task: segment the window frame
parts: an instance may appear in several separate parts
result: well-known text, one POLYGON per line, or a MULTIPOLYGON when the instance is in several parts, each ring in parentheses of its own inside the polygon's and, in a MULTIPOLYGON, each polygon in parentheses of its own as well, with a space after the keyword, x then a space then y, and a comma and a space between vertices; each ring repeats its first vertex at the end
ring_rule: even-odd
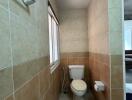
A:
POLYGON ((59 47, 59 23, 56 16, 55 15, 51 6, 50 4, 48 7, 48 16, 49 30, 49 45, 50 59, 50 68, 51 74, 59 65, 59 60, 60 62, 59 58, 60 60, 59 50, 60 52, 59 47), (49 16, 51 20, 50 19, 51 25, 49 22, 49 16), (55 45, 56 42, 56 47, 55 45), (51 32, 50 30, 51 28, 51 32), (52 47, 52 51, 51 49, 52 47), (56 58, 55 56, 56 54, 56 58), (52 55, 52 59, 51 57, 52 55))

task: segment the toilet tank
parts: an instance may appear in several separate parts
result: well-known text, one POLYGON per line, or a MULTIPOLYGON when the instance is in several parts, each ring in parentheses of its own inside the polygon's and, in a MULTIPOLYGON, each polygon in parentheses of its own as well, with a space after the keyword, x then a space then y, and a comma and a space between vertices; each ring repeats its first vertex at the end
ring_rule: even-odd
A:
POLYGON ((69 70, 70 78, 75 80, 76 79, 83 79, 84 77, 84 65, 69 65, 69 70))

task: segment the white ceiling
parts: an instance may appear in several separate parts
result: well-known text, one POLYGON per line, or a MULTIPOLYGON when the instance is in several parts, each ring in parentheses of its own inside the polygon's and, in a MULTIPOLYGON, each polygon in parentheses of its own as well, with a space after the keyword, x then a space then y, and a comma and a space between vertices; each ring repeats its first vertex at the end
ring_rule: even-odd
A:
POLYGON ((58 0, 59 6, 62 8, 87 8, 90 0, 58 0))
MULTIPOLYGON (((87 8, 90 1, 91 0, 57 0, 60 7, 63 8, 87 8)), ((124 0, 124 5, 125 15, 132 15, 132 0, 124 0)))
POLYGON ((125 15, 132 15, 132 0, 124 0, 124 5, 125 11, 125 15))

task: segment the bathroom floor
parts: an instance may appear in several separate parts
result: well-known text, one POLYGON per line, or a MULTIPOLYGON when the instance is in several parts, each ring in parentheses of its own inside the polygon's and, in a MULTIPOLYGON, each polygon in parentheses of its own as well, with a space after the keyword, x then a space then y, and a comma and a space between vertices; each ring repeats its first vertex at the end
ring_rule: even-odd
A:
MULTIPOLYGON (((60 96, 59 100, 73 100, 72 97, 71 97, 67 94, 65 94, 61 93, 60 96)), ((84 98, 84 100, 94 100, 94 98, 92 94, 91 93, 87 93, 84 98)))
POLYGON ((72 97, 68 96, 68 94, 65 94, 61 93, 60 96, 59 100, 71 100, 71 98, 72 97))

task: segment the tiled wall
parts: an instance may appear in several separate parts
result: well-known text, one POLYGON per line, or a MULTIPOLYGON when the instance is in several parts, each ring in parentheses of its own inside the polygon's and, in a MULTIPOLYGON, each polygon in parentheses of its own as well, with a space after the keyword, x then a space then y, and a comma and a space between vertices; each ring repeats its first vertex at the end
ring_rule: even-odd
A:
POLYGON ((23 3, 22 0, 0 0, 0 49, 0 83, 0 100, 54 100, 58 100, 59 84, 59 68, 57 68, 55 72, 51 74, 50 75, 49 64, 49 53, 48 22, 48 1, 46 0, 37 0, 35 4, 31 5, 30 7, 26 7, 23 3))
POLYGON ((110 49, 109 47, 110 53, 111 69, 111 99, 114 100, 121 99, 119 100, 124 100, 124 92, 123 75, 123 71, 124 69, 125 71, 125 67, 123 70, 123 49, 124 44, 123 41, 124 43, 123 36, 123 30, 122 25, 123 27, 122 23, 123 19, 122 11, 123 13, 124 7, 122 6, 122 2, 124 1, 120 0, 115 1, 113 0, 108 0, 108 4, 109 18, 109 41, 110 49))
POLYGON ((100 100, 116 100, 118 99, 123 100, 124 98, 124 96, 123 91, 124 93, 123 86, 123 60, 122 56, 123 52, 123 47, 122 25, 122 1, 120 0, 115 1, 111 0, 99 0, 101 1, 96 0, 92 0, 89 5, 88 10, 88 36, 89 60, 89 65, 93 81, 96 80, 100 80, 104 82, 106 87, 106 91, 101 93, 94 93, 96 94, 96 98, 100 100))
POLYGON ((91 75, 91 79, 92 83, 91 84, 93 93, 94 93, 96 100, 111 100, 109 99, 110 97, 110 76, 109 72, 110 74, 109 61, 109 56, 104 54, 94 53, 89 53, 89 70, 91 75), (105 87, 105 91, 103 92, 98 92, 94 91, 94 87, 93 89, 95 83, 93 82, 95 81, 102 81, 104 83, 105 87))
POLYGON ((58 100, 60 89, 60 79, 59 68, 55 71, 51 74, 53 75, 50 74, 49 67, 45 67, 42 71, 41 69, 41 72, 37 74, 30 80, 23 84, 23 86, 22 86, 15 91, 13 96, 12 94, 8 96, 7 96, 5 100, 58 100))
POLYGON ((87 27, 87 14, 86 9, 60 9, 59 13, 60 15, 60 48, 62 53, 65 52, 87 52, 88 48, 87 41, 88 43, 87 27))
POLYGON ((97 100, 110 100, 110 73, 109 56, 109 43, 108 36, 109 38, 108 31, 108 4, 107 0, 91 0, 91 1, 88 8, 88 40, 89 58, 89 67, 92 78, 92 88, 94 85, 94 81, 102 81, 105 85, 105 91, 103 92, 98 92, 94 91, 94 88, 92 89, 94 92, 96 99, 97 100))
MULTIPOLYGON (((87 75, 85 76, 93 91, 95 95, 95 99, 98 100, 115 100, 119 99, 122 100, 124 99, 123 80, 123 60, 122 55, 123 51, 123 47, 122 24, 122 1, 120 0, 91 0, 89 4, 87 13, 85 13, 84 14, 85 10, 81 11, 78 8, 77 11, 70 10, 61 10, 60 13, 60 28, 61 50, 61 68, 65 67, 64 68, 67 76, 66 80, 69 80, 68 65, 71 64, 85 64, 86 68, 87 68, 86 71, 87 75), (95 92, 93 88, 95 79, 96 80, 101 80, 105 85, 105 91, 103 92, 95 92), (84 18, 87 17, 87 19, 84 18), (81 55, 84 54, 83 56, 81 55)), ((67 88, 69 88, 69 86, 70 82, 68 81, 64 83, 66 83, 67 88)), ((63 72, 62 75, 60 76, 63 76, 63 72)))

